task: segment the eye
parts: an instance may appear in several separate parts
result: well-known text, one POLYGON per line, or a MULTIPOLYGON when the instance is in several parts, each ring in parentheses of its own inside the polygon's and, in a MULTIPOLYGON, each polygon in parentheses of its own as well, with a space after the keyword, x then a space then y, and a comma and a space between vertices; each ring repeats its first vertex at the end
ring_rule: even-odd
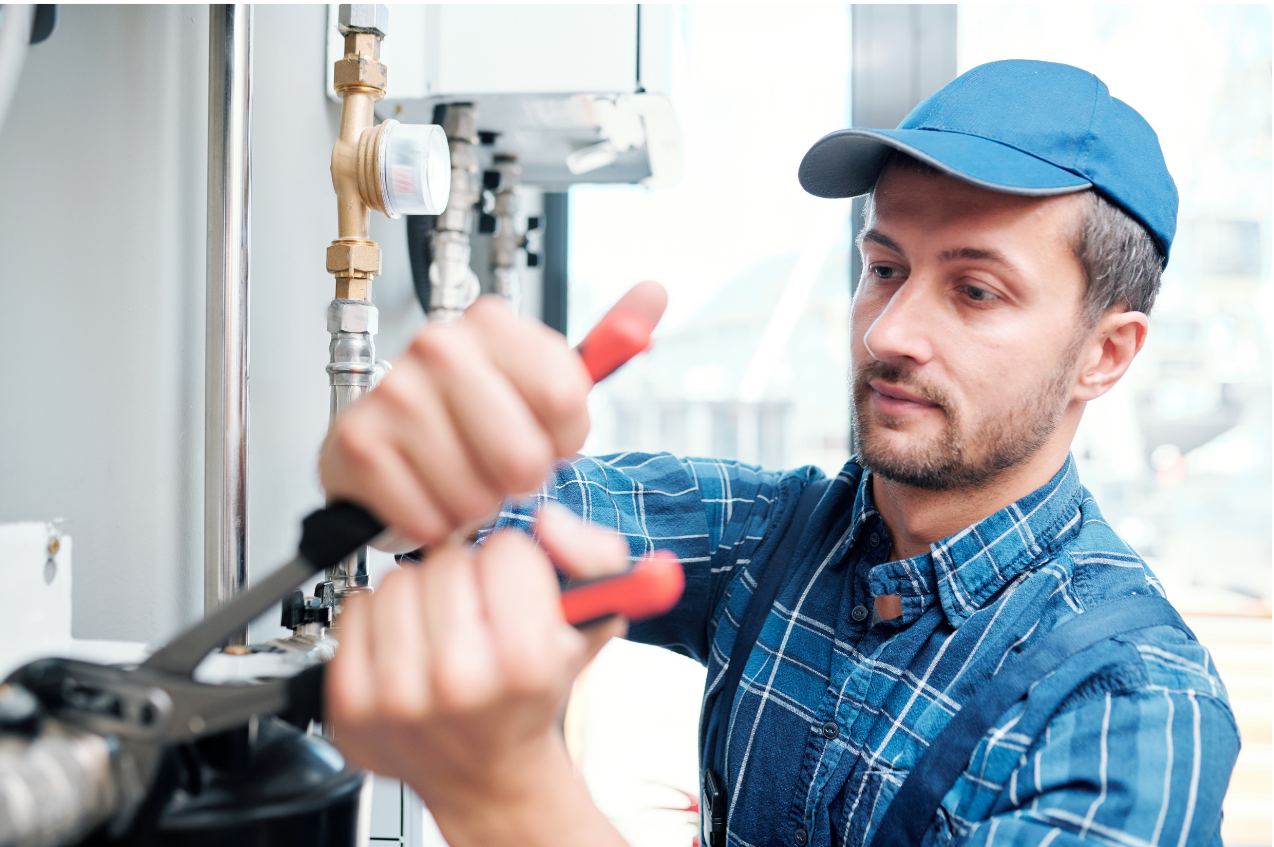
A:
POLYGON ((999 298, 992 292, 986 289, 970 284, 960 286, 960 290, 964 292, 970 299, 976 302, 990 302, 999 298))
POLYGON ((899 279, 902 275, 900 269, 885 265, 869 265, 868 272, 872 275, 881 280, 892 280, 899 279))

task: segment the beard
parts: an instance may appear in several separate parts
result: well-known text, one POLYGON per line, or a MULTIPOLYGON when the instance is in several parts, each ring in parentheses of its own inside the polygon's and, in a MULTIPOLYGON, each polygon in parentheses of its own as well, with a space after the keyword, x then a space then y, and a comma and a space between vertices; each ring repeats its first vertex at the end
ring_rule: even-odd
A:
POLYGON ((1014 406, 1003 410, 987 410, 983 421, 971 427, 965 422, 963 413, 945 393, 920 381, 913 370, 891 362, 872 360, 855 371, 853 383, 853 448, 863 466, 882 478, 929 491, 950 491, 982 487, 1039 450, 1056 431, 1069 401, 1071 373, 1081 345, 1075 344, 1063 354, 1061 366, 1034 391, 1023 392, 1014 406), (942 432, 901 449, 888 444, 883 431, 903 429, 906 420, 867 409, 873 391, 868 381, 879 379, 904 387, 937 407, 945 417, 942 432))

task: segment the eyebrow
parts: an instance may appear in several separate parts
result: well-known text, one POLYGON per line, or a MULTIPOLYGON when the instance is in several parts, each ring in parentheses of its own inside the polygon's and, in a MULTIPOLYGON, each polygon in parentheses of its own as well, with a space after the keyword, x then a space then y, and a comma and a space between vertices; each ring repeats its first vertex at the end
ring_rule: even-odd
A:
POLYGON ((888 249, 901 254, 905 251, 893 240, 876 229, 872 228, 860 233, 858 240, 860 249, 863 242, 870 241, 881 245, 888 249))
MULTIPOLYGON (((1001 265, 1008 269, 1016 271, 1017 267, 998 251, 968 247, 946 250, 939 254, 939 259, 944 262, 954 261, 959 259, 990 262, 1001 265)), ((880 231, 873 228, 862 232, 859 237, 859 247, 864 242, 869 241, 901 254, 906 253, 899 244, 880 231)))

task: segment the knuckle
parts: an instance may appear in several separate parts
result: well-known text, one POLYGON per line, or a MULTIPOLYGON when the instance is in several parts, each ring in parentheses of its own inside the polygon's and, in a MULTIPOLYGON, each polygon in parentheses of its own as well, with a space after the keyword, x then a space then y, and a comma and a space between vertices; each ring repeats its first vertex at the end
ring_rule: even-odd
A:
POLYGON ((459 663, 443 659, 436 664, 431 687, 433 697, 439 711, 446 714, 456 714, 472 709, 478 690, 475 682, 459 663))
POLYGON ((413 339, 409 349, 410 354, 432 370, 446 366, 453 352, 458 346, 458 340, 462 335, 455 326, 445 326, 441 327, 428 327, 418 333, 413 339))
POLYGON ((479 297, 466 311, 466 315, 475 319, 479 322, 485 323, 493 321, 500 321, 511 316, 511 311, 503 299, 494 295, 487 294, 479 297))
POLYGON ((400 413, 410 412, 415 406, 414 400, 417 392, 402 377, 400 373, 391 372, 389 376, 378 385, 373 396, 376 402, 394 412, 400 413))
POLYGON ((423 509, 410 514, 413 539, 427 545, 432 545, 444 541, 450 534, 453 528, 452 522, 447 520, 432 509, 427 510, 423 509))
MULTIPOLYGON (((409 573, 401 568, 388 572, 382 579, 372 596, 372 603, 379 607, 385 607, 401 592, 407 588, 405 581, 409 579, 409 573)), ((356 596, 350 599, 356 600, 361 598, 356 596)))
POLYGON ((511 650, 507 656, 508 662, 505 672, 507 689, 512 695, 524 698, 530 698, 544 694, 550 689, 553 675, 551 666, 543 652, 524 642, 511 650))
POLYGON ((461 522, 466 523, 492 514, 500 505, 502 501, 494 493, 483 488, 470 487, 457 492, 450 502, 454 515, 461 522))
POLYGON ((526 438, 522 444, 516 446, 510 445, 497 460, 497 471, 501 484, 516 494, 536 489, 544 480, 551 469, 553 457, 552 452, 546 440, 541 437, 526 438))
POLYGON ((505 528, 493 534, 476 552, 479 564, 484 567, 492 563, 521 560, 529 554, 530 556, 543 555, 540 549, 525 533, 508 528, 505 528))
POLYGON ((400 686, 391 682, 385 685, 381 692, 379 713, 378 717, 385 723, 394 726, 410 726, 421 721, 425 716, 419 702, 400 686))
POLYGON ((587 392, 578 380, 564 374, 548 381, 542 390, 541 401, 545 418, 557 424, 572 422, 586 412, 587 392))
POLYGON ((366 470, 374 465, 375 451, 371 443, 348 416, 336 421, 333 426, 331 436, 332 445, 337 453, 347 465, 356 470, 366 470))
MULTIPOLYGON (((369 723, 370 713, 365 698, 351 695, 347 685, 340 684, 340 680, 334 672, 333 676, 335 684, 329 685, 324 695, 325 717, 336 725, 350 727, 359 727, 369 723)), ((338 671, 335 665, 332 670, 338 671)))

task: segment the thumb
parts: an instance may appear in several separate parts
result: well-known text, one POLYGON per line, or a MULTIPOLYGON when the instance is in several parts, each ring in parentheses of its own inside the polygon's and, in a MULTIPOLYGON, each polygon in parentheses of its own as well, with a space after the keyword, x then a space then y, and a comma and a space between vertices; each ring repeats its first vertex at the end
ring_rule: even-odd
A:
POLYGON ((645 281, 635 285, 618 300, 613 308, 626 310, 635 312, 641 315, 652 327, 658 323, 662 316, 666 307, 668 298, 666 289, 659 282, 645 281))
POLYGON ((560 504, 550 502, 541 507, 537 516, 538 534, 541 545, 558 568, 570 577, 578 579, 590 579, 625 571, 629 564, 629 550, 626 541, 614 531, 586 523, 560 504))

